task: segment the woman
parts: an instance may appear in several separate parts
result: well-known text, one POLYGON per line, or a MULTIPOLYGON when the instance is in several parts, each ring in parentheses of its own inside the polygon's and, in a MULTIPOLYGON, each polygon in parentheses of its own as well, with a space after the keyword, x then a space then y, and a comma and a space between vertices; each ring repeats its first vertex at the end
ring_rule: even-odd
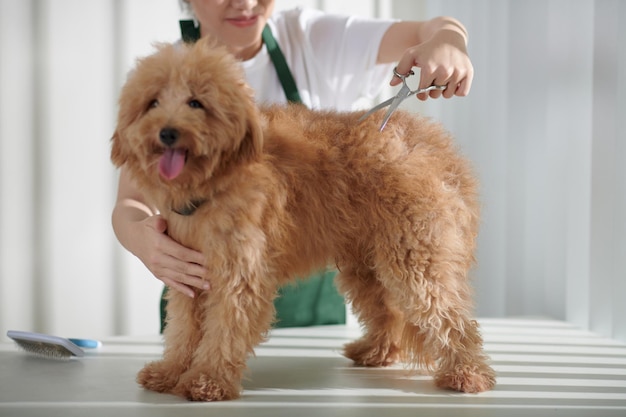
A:
MULTIPOLYGON (((249 83, 255 91, 258 102, 282 103, 287 101, 275 68, 264 47, 262 33, 267 23, 283 53, 303 103, 311 108, 322 109, 350 110, 360 97, 372 97, 382 88, 382 81, 391 74, 395 65, 399 74, 408 74, 414 66, 420 68, 419 88, 433 85, 448 85, 444 91, 436 90, 418 95, 418 99, 459 96, 466 96, 470 91, 473 75, 472 65, 467 53, 467 32, 461 23, 451 17, 441 17, 419 22, 363 19, 346 16, 328 15, 317 11, 296 9, 273 15, 274 0, 185 0, 185 5, 189 7, 200 27, 200 35, 215 37, 241 60, 249 83)), ((197 290, 210 290, 210 275, 204 265, 202 254, 179 244, 167 236, 167 222, 150 206, 122 167, 120 175, 117 200, 112 216, 114 231, 121 244, 140 259, 152 273, 168 287, 194 298, 197 290)), ((394 75, 390 82, 393 87, 402 81, 394 75)))

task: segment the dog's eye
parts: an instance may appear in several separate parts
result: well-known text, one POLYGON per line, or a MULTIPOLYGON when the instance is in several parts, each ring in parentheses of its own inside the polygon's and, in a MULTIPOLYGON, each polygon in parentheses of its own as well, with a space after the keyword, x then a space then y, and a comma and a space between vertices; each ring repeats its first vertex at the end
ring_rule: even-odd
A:
POLYGON ((201 102, 195 99, 191 99, 188 103, 188 104, 191 108, 198 109, 203 109, 204 107, 201 102))
POLYGON ((150 101, 148 105, 148 109, 150 109, 158 107, 159 103, 157 99, 154 99, 150 101))

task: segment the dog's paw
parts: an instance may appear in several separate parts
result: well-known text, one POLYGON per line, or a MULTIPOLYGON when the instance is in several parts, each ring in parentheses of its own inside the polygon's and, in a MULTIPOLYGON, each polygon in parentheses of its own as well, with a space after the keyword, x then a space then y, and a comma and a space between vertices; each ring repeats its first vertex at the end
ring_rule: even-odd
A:
POLYGON ((390 366, 399 360, 399 349, 394 343, 376 344, 367 339, 363 338, 354 342, 344 345, 344 355, 348 358, 354 361, 356 365, 360 366, 375 367, 383 367, 390 366))
POLYGON ((480 365, 457 365, 453 370, 443 371, 439 371, 435 376, 435 383, 439 388, 450 389, 467 393, 477 393, 490 390, 496 385, 496 375, 492 368, 485 364, 480 365))
POLYGON ((158 392, 170 392, 176 385, 181 372, 170 368, 164 361, 150 362, 137 374, 137 382, 146 389, 158 392))
POLYGON ((235 386, 229 386, 225 384, 220 384, 214 379, 204 374, 200 374, 193 377, 183 377, 173 391, 173 393, 193 401, 218 401, 235 399, 239 397, 239 388, 235 386))

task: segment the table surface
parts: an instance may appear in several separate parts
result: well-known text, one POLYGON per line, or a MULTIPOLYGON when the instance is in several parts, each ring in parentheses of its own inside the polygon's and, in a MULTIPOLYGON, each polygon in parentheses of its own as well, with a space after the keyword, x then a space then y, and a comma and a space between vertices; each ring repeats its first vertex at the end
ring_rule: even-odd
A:
POLYGON ((159 358, 162 352, 161 338, 157 335, 142 337, 117 337, 102 341, 104 346, 80 359, 57 361, 35 357, 19 350, 11 343, 0 344, 0 416, 65 416, 214 416, 357 416, 512 416, 626 416, 626 345, 578 329, 567 323, 552 320, 504 319, 480 320, 485 341, 485 348, 498 375, 498 384, 494 390, 479 394, 463 394, 435 389, 430 377, 410 372, 399 366, 377 369, 356 367, 339 353, 343 344, 358 337, 361 331, 343 326, 279 329, 273 331, 269 340, 257 348, 255 357, 251 357, 243 394, 240 400, 214 403, 193 403, 175 396, 145 391, 136 384, 135 376, 145 362, 159 358))

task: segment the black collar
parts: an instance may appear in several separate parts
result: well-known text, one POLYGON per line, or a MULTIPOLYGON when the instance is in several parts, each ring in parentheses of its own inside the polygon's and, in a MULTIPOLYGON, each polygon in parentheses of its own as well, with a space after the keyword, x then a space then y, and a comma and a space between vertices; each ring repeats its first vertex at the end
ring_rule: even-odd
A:
POLYGON ((199 207, 207 201, 206 199, 196 199, 190 201, 180 208, 176 208, 172 207, 171 209, 173 212, 182 216, 189 216, 193 214, 199 207))

